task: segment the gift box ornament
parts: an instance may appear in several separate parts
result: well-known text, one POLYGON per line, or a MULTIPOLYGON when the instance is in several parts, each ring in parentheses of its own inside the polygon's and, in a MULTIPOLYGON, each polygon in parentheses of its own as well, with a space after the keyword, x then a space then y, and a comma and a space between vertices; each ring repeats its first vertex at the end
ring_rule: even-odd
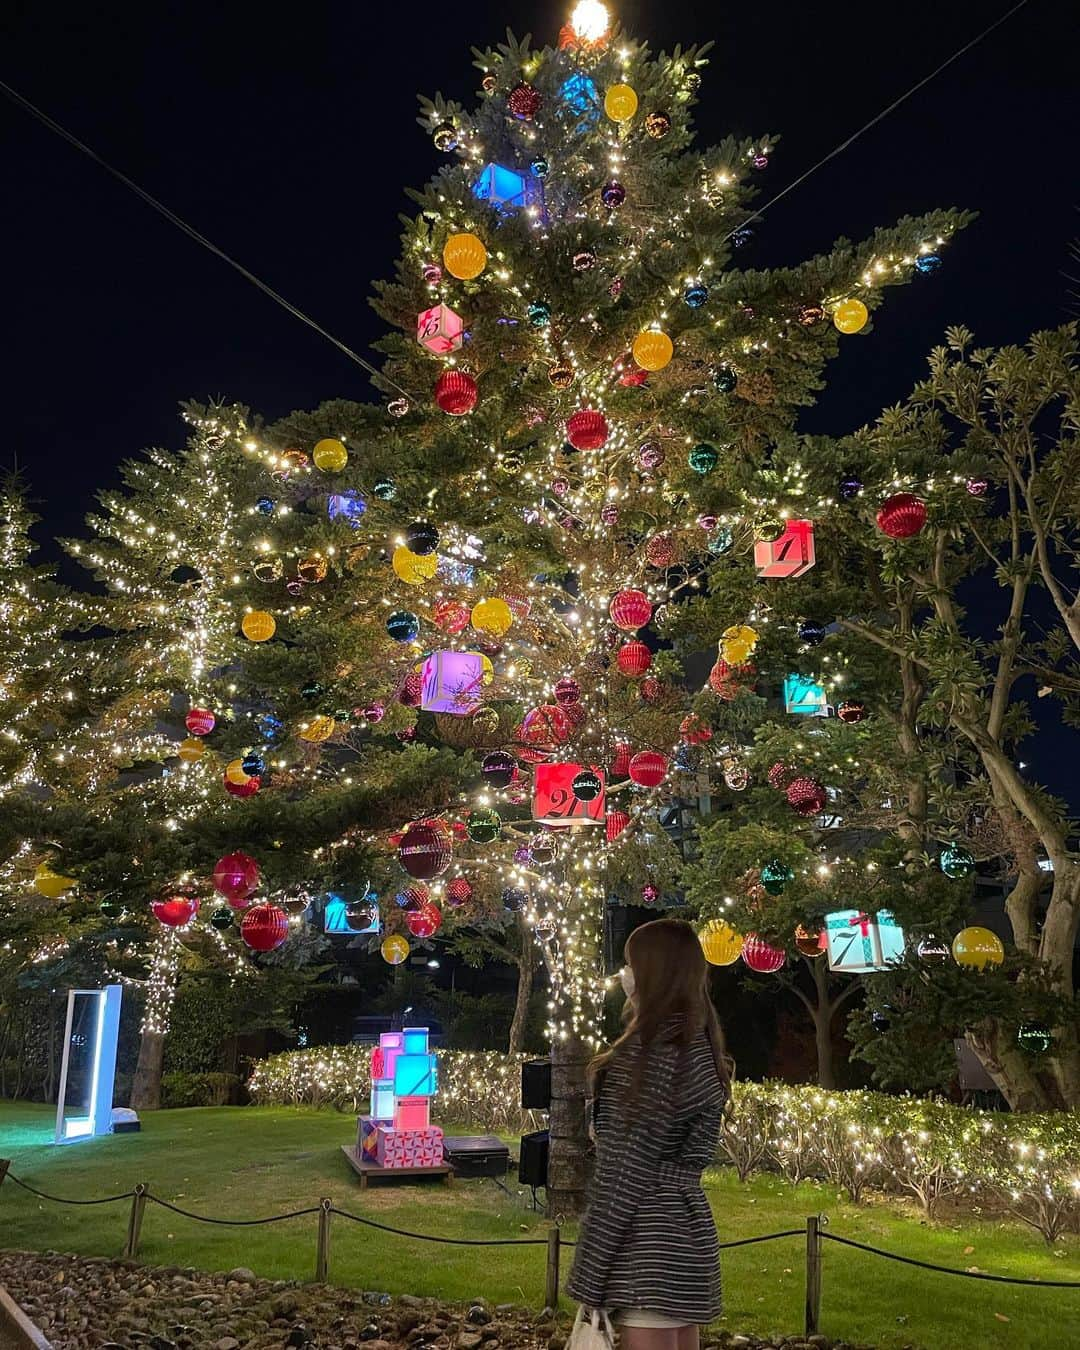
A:
POLYGON ((377 1126, 375 1160, 381 1168, 407 1168, 440 1166, 443 1162, 443 1131, 435 1125, 420 1129, 401 1130, 381 1124, 377 1126))
POLYGON ((445 650, 432 653, 424 662, 421 674, 421 710, 465 716, 475 711, 481 704, 480 692, 485 681, 484 657, 479 653, 465 651, 445 650))
POLYGON ((543 182, 528 170, 513 169, 490 162, 483 169, 473 185, 473 194, 478 200, 486 202, 504 215, 531 207, 543 215, 544 207, 543 182))
POLYGON ((578 796, 574 790, 574 783, 584 771, 585 766, 577 763, 556 762, 536 764, 532 810, 533 819, 539 823, 553 825, 578 824, 605 824, 606 800, 604 772, 595 766, 590 766, 591 774, 600 782, 600 791, 587 799, 578 796))
POLYGON ((823 687, 808 677, 792 674, 784 678, 784 697, 785 711, 789 714, 824 717, 828 715, 828 705, 826 693, 823 687))
POLYGON ((446 304, 439 304, 419 313, 417 317, 417 342, 435 355, 446 355, 460 348, 463 341, 463 319, 446 304))
POLYGON ((883 910, 872 916, 859 910, 851 909, 829 913, 826 917, 827 957, 829 970, 854 974, 884 971, 903 958, 906 943, 903 931, 890 912, 883 910))
POLYGON ((758 539, 755 543, 754 555, 757 575, 763 578, 791 578, 800 576, 814 566, 816 561, 813 522, 805 519, 787 521, 785 530, 776 540, 758 539))

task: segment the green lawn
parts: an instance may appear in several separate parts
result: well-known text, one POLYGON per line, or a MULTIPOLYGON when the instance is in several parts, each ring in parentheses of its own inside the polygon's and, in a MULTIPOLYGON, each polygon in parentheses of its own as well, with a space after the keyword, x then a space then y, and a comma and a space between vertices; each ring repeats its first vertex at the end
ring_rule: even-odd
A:
MULTIPOLYGON (((196 1212, 234 1218, 258 1217, 314 1204, 329 1195, 338 1206, 402 1228, 445 1236, 497 1238, 543 1237, 544 1223, 528 1209, 526 1195, 506 1196, 491 1183, 459 1182, 450 1190, 428 1183, 360 1190, 339 1151, 354 1129, 352 1118, 325 1110, 250 1107, 164 1111, 146 1114, 142 1133, 53 1148, 51 1111, 45 1107, 0 1102, 0 1156, 11 1157, 13 1174, 53 1194, 83 1198, 116 1193, 144 1180, 161 1197, 196 1212)), ((1061 1347, 1080 1323, 1080 1290, 1037 1290, 958 1280, 827 1244, 825 1256, 822 1329, 826 1334, 888 1347, 916 1346, 929 1350, 979 1346, 1012 1350, 1061 1347)), ((796 1191, 777 1178, 762 1177, 742 1186, 728 1169, 710 1173, 706 1183, 723 1241, 801 1226, 809 1213, 825 1212, 833 1232, 943 1265, 1026 1277, 1080 1281, 1080 1241, 1072 1237, 1050 1253, 1038 1236, 1013 1226, 973 1220, 961 1226, 927 1225, 895 1204, 851 1207, 828 1188, 804 1183, 796 1191)), ((539 1306, 543 1289, 543 1247, 457 1248, 398 1238, 334 1218, 329 1278, 341 1285, 458 1299, 481 1296, 539 1306)), ((194 1265, 217 1271, 243 1264, 270 1278, 307 1277, 314 1271, 316 1216, 255 1228, 207 1226, 148 1205, 139 1256, 148 1263, 194 1265)), ((802 1327, 803 1241, 795 1238, 725 1253, 726 1326, 735 1331, 792 1333, 802 1327)), ((128 1204, 70 1207, 40 1201, 7 1182, 0 1189, 1 1240, 5 1246, 119 1256, 125 1238, 128 1204)))

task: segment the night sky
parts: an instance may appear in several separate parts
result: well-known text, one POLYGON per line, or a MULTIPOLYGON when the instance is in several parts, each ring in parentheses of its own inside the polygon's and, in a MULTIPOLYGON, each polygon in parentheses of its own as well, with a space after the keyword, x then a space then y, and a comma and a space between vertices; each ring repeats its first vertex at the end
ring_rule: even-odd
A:
MULTIPOLYGON (((281 9, 237 3, 95 7, 10 0, 0 16, 0 75, 360 353, 380 330, 367 301, 370 279, 392 271, 406 184, 419 186, 442 161, 415 121, 417 91, 472 101, 478 80, 469 49, 499 42, 507 28, 553 41, 570 5, 536 2, 382 5, 310 3, 281 9)), ((17 461, 29 476, 49 533, 77 533, 96 489, 114 482, 117 462, 150 444, 182 444, 179 400, 223 396, 271 418, 336 397, 368 398, 365 373, 22 111, 0 98, 0 149, 6 188, 1 227, 5 329, 3 467, 17 461)), ((1076 233, 1075 76, 1080 45, 1066 6, 1033 1, 769 213, 741 261, 750 267, 789 264, 905 215, 944 205, 976 209, 981 217, 947 249, 941 273, 889 293, 869 339, 846 342, 822 401, 803 421, 806 430, 841 433, 905 395, 947 325, 963 322, 986 344, 1014 341, 1069 318, 1068 244, 1076 233)), ((782 140, 762 183, 764 200, 785 186, 1004 11, 1009 0, 954 0, 934 6, 873 6, 849 0, 814 5, 780 0, 712 6, 680 0, 625 0, 615 8, 627 28, 657 49, 715 40, 696 113, 700 141, 775 132, 782 140)), ((1060 793, 1068 788, 1063 743, 1041 735, 1031 747, 1032 772, 1060 793)))

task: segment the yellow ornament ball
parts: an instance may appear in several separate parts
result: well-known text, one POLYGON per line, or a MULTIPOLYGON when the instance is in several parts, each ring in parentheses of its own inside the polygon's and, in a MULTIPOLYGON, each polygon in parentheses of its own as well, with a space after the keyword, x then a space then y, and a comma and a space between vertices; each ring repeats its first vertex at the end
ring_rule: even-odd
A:
POLYGON ((247 774, 243 768, 243 762, 241 758, 236 758, 228 763, 225 770, 225 777, 227 781, 235 785, 241 786, 248 782, 250 775, 247 774))
POLYGON ((494 679, 494 668, 491 659, 485 654, 481 653, 481 662, 482 670, 481 681, 482 685, 486 687, 492 683, 494 679))
POLYGON ((836 328, 841 332, 848 335, 858 333, 867 323, 869 316, 869 312, 866 306, 862 301, 855 299, 850 299, 839 303, 833 315, 833 321, 836 328))
POLYGON ((471 610, 471 625, 478 631, 497 638, 502 637, 511 627, 513 620, 513 614, 506 602, 497 597, 489 597, 478 602, 471 610))
POLYGON ((408 957, 410 949, 409 943, 403 936, 395 934, 385 938, 380 947, 382 957, 388 964, 396 966, 405 961, 408 957))
POLYGON ((758 639, 758 632, 746 625, 734 625, 724 630, 719 645, 719 655, 730 665, 740 665, 746 662, 755 649, 758 639))
POLYGON ((617 84, 610 87, 605 93, 604 104, 605 113, 612 120, 618 122, 625 122, 634 117, 638 107, 638 97, 635 91, 631 86, 624 84, 617 84))
POLYGON ((699 936, 703 952, 708 963, 717 966, 732 965, 740 956, 744 942, 743 936, 722 920, 714 919, 703 928, 699 936))
POLYGON ((58 899, 68 890, 77 885, 77 879, 55 873, 48 864, 42 863, 36 868, 34 878, 34 886, 38 893, 49 899, 58 899))
POLYGON ((984 927, 972 926, 963 929, 956 935, 952 943, 952 955, 959 965, 981 970, 987 967, 1000 965, 1004 961, 1005 950, 1001 939, 992 931, 984 927))
POLYGON ((485 245, 477 235, 469 232, 453 234, 447 239, 443 252, 443 260, 447 270, 457 279, 470 280, 480 275, 485 269, 488 257, 485 245))
POLYGON ((301 738, 311 743, 320 743, 326 741, 335 732, 336 724, 334 717, 327 715, 318 715, 305 725, 300 732, 301 738))
POLYGON ((255 610, 244 615, 241 625, 242 631, 245 637, 254 642, 262 642, 270 640, 274 636, 276 629, 276 622, 272 615, 267 612, 255 610))
POLYGON ((344 469, 348 461, 348 453, 346 447, 340 440, 333 438, 324 438, 317 442, 313 449, 313 460, 317 468, 324 472, 339 472, 344 469))
POLYGON ((423 555, 416 554, 403 545, 396 547, 392 557, 392 566, 395 574, 408 585, 421 585, 435 576, 438 566, 438 556, 434 553, 423 555))
POLYGON ((183 763, 197 763, 204 755, 206 747, 201 739, 193 737, 183 739, 178 748, 178 756, 183 763))
POLYGON ((633 359, 640 368, 652 372, 660 371, 668 365, 672 358, 674 349, 672 340, 666 333, 655 330, 647 330, 638 334, 632 346, 633 359))

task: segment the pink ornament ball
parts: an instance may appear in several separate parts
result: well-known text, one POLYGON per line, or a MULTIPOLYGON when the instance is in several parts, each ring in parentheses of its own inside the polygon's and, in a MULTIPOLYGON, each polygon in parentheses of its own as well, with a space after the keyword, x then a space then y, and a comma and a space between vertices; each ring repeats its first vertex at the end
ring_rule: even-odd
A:
POLYGON ((639 640, 630 640, 619 649, 617 657, 618 668, 623 675, 633 679, 642 677, 652 664, 652 655, 647 645, 639 640))
POLYGON ((192 707, 185 718, 185 725, 190 735, 202 737, 209 735, 214 730, 216 723, 215 714, 209 709, 192 707))
POLYGON ((213 871, 213 885, 233 908, 242 908, 247 905, 250 897, 258 888, 260 875, 257 861, 246 853, 239 851, 222 856, 218 861, 213 871))
POLYGON ((647 625, 652 615, 652 606, 645 593, 635 589, 627 589, 617 592, 609 605, 609 613, 614 625, 622 631, 633 632, 647 625))
POLYGON ((810 817, 820 814, 824 809, 827 799, 825 787, 817 780, 808 776, 800 776, 793 779, 786 788, 786 796, 789 803, 799 816, 810 817))
POLYGON ((777 973, 786 963, 787 958, 784 949, 772 946, 755 933, 751 933, 746 936, 741 955, 743 960, 748 967, 758 973, 777 973))

